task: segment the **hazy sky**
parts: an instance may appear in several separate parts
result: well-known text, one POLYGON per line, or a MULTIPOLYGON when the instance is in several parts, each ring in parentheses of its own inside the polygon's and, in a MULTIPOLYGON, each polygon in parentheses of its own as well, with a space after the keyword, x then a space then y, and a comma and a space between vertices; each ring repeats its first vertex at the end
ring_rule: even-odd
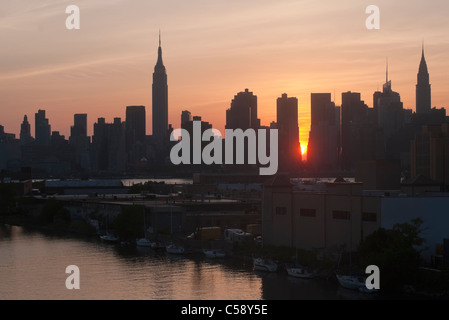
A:
POLYGON ((28 115, 34 136, 34 114, 40 108, 46 110, 53 131, 59 131, 68 137, 75 113, 88 113, 89 135, 98 117, 105 117, 107 122, 112 122, 114 117, 125 119, 125 108, 129 105, 145 105, 147 112, 147 134, 151 134, 151 116, 152 72, 157 59, 158 31, 162 30, 163 59, 168 73, 169 97, 169 121, 176 128, 180 126, 181 110, 188 110, 210 122, 219 130, 224 130, 226 110, 235 94, 248 88, 258 96, 259 116, 264 126, 276 119, 276 99, 283 93, 299 98, 300 130, 301 141, 307 141, 310 119, 310 92, 335 92, 337 105, 341 104, 341 93, 347 91, 360 92, 366 103, 372 108, 372 94, 385 82, 385 60, 388 56, 393 90, 400 92, 405 108, 415 109, 415 86, 423 39, 432 86, 432 106, 446 107, 449 96, 449 1, 398 0, 394 1, 334 0, 167 0, 163 1, 143 0, 0 0, 0 123, 7 132, 18 134, 24 114, 28 115), (72 4, 79 6, 81 14, 81 30, 67 30, 65 8, 72 4), (366 7, 372 4, 380 6, 381 30, 366 30, 366 7))

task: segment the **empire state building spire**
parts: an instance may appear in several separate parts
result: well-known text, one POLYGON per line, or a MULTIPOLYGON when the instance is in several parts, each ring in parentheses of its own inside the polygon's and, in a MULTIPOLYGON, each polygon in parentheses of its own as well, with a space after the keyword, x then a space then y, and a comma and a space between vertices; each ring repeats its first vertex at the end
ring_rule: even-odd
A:
POLYGON ((417 77, 416 94, 416 113, 420 114, 430 112, 431 108, 431 86, 429 82, 429 75, 426 61, 424 53, 424 44, 422 47, 422 54, 420 63, 417 77))
POLYGON ((158 53, 158 57, 157 62, 155 68, 155 72, 166 72, 165 67, 163 63, 162 55, 161 38, 161 33, 159 30, 159 42, 158 53))
POLYGON ((168 136, 168 90, 166 69, 163 63, 162 56, 161 35, 159 30, 159 39, 158 56, 153 75, 152 96, 152 114, 153 136, 159 144, 163 144, 167 142, 168 136))

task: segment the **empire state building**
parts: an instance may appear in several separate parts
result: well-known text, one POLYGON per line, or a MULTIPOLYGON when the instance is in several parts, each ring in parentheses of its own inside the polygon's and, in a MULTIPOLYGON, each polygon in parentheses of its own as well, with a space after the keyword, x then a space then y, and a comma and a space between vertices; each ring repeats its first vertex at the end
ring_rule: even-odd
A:
POLYGON ((158 59, 154 69, 152 91, 152 115, 153 137, 159 143, 164 143, 168 138, 168 90, 166 69, 163 63, 162 57, 161 38, 159 33, 159 38, 158 59))

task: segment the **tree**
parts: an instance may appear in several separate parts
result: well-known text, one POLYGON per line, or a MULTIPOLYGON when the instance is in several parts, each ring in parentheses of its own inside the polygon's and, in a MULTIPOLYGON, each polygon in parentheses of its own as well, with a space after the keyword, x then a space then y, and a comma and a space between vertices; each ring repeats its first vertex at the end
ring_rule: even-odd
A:
POLYGON ((144 232, 143 224, 144 220, 144 207, 136 205, 131 206, 123 206, 121 212, 117 216, 114 221, 114 229, 117 236, 124 239, 133 239, 138 238, 143 236, 144 232))
POLYGON ((48 224, 53 224, 58 227, 65 227, 71 222, 70 212, 65 208, 61 202, 55 199, 51 198, 46 201, 43 206, 40 214, 40 218, 43 223, 48 224))
POLYGON ((4 213, 8 212, 13 208, 15 203, 16 191, 13 184, 4 183, 0 183, 0 213, 4 213))
POLYGON ((403 223, 394 225, 392 229, 387 229, 381 228, 364 239, 361 243, 359 249, 360 261, 362 268, 371 265, 376 265, 380 268, 381 278, 381 287, 384 292, 394 292, 402 289, 404 285, 412 283, 417 279, 419 269, 421 262, 419 247, 424 243, 424 239, 420 237, 422 230, 422 220, 418 218, 411 221, 411 223, 403 223))

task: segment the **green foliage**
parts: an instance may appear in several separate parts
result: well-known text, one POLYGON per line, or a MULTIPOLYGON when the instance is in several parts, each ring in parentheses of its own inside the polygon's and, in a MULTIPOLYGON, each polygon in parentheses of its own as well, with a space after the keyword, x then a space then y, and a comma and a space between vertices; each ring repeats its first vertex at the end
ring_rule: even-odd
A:
POLYGON ((17 199, 17 202, 20 207, 24 207, 37 204, 39 203, 39 200, 38 200, 33 197, 28 196, 24 196, 17 199))
POLYGON ((128 194, 141 194, 142 192, 153 193, 163 194, 167 194, 171 191, 171 186, 166 184, 163 181, 159 182, 152 181, 148 181, 144 183, 133 184, 130 188, 128 192, 128 194))
POLYGON ((96 233, 96 228, 92 226, 92 225, 85 221, 79 220, 78 220, 70 222, 69 230, 72 232, 83 234, 90 234, 92 235, 96 233))
POLYGON ((14 207, 15 202, 16 192, 15 188, 13 184, 5 183, 0 183, 0 212, 7 212, 13 207, 14 207))
POLYGON ((139 184, 133 184, 130 188, 128 192, 130 194, 139 194, 143 191, 146 190, 145 186, 141 183, 137 183, 139 184))
POLYGON ((47 224, 52 224, 57 227, 66 227, 70 222, 70 212, 63 206, 61 202, 55 199, 51 198, 46 201, 43 206, 40 215, 40 219, 42 223, 47 224))
POLYGON ((381 228, 364 239, 360 245, 359 249, 360 261, 360 266, 364 268, 369 265, 377 265, 381 271, 381 286, 383 291, 396 291, 401 290, 403 286, 414 282, 418 275, 420 266, 422 261, 417 247, 423 244, 424 240, 420 236, 422 230, 421 228, 423 221, 419 219, 414 219, 409 223, 397 224, 391 229, 387 229, 381 228))
POLYGON ((142 206, 134 205, 132 206, 123 206, 121 212, 117 216, 114 221, 114 226, 115 234, 121 238, 126 239, 133 239, 141 237, 144 235, 144 226, 143 228, 144 220, 144 209, 142 206))

